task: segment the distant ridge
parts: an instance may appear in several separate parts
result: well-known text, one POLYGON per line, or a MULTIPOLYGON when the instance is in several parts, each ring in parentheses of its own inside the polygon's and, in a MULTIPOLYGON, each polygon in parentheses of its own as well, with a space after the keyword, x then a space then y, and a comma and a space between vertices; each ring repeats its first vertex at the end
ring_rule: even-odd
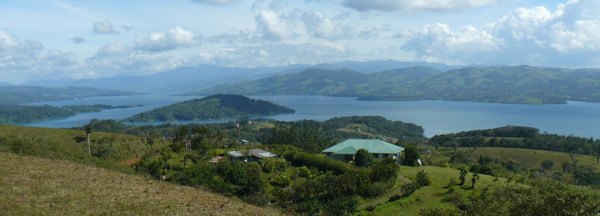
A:
POLYGON ((186 92, 195 91, 221 84, 228 84, 246 80, 252 80, 264 78, 277 74, 285 74, 296 73, 308 69, 350 69, 362 73, 374 73, 392 69, 404 68, 416 66, 426 66, 443 71, 453 69, 462 68, 462 66, 451 66, 437 63, 419 62, 403 62, 392 60, 377 60, 364 62, 354 61, 346 61, 334 63, 326 63, 314 65, 301 64, 276 67, 245 68, 229 67, 225 67, 210 65, 203 65, 192 67, 182 67, 171 71, 167 71, 148 75, 122 75, 93 79, 85 79, 77 80, 66 78, 55 80, 44 80, 32 81, 22 84, 27 85, 53 87, 64 87, 68 86, 83 87, 91 87, 140 92, 186 92))
POLYGON ((267 101, 252 99, 241 95, 220 94, 213 95, 199 99, 195 99, 181 102, 149 111, 140 113, 121 121, 130 122, 142 122, 165 121, 196 120, 223 119, 241 117, 279 114, 290 113, 295 113, 295 110, 267 101))
POLYGON ((524 66, 511 67, 467 68, 451 70, 444 72, 430 67, 417 67, 389 70, 377 73, 366 74, 347 69, 335 70, 310 69, 297 73, 273 76, 253 81, 248 81, 226 85, 221 85, 194 92, 186 93, 181 95, 204 95, 222 93, 227 93, 249 95, 302 95, 311 94, 316 95, 358 97, 358 100, 373 100, 377 101, 388 100, 403 101, 426 100, 444 100, 501 103, 534 104, 564 104, 568 100, 592 102, 600 102, 600 69, 570 69, 524 66))
POLYGON ((131 95, 142 94, 139 93, 124 91, 102 89, 85 87, 62 87, 58 88, 34 86, 20 86, 13 85, 9 86, 0 86, 0 104, 17 104, 48 101, 67 100, 98 96, 114 96, 131 95))

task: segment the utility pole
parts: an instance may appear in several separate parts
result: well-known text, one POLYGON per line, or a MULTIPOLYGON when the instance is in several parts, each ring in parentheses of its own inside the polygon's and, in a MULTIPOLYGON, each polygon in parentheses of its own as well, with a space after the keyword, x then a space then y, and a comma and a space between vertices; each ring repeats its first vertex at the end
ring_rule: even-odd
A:
POLYGON ((236 123, 238 130, 238 144, 241 143, 240 127, 240 124, 238 123, 236 123))

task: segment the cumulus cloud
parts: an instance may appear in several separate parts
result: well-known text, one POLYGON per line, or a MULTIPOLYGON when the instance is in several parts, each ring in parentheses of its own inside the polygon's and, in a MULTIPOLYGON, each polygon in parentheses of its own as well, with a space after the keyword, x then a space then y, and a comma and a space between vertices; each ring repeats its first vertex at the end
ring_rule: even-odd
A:
POLYGON ((502 0, 371 0, 367 1, 361 0, 345 0, 341 3, 346 7, 361 11, 394 12, 412 13, 426 11, 455 11, 501 3, 502 0))
POLYGON ((598 17, 600 6, 597 1, 585 0, 572 0, 565 4, 558 5, 557 10, 553 13, 544 7, 526 8, 520 8, 512 12, 493 23, 489 23, 478 29, 472 26, 466 26, 459 30, 451 30, 446 24, 437 24, 427 25, 416 31, 405 31, 395 35, 409 40, 402 46, 403 50, 415 52, 420 60, 468 64, 478 63, 485 64, 505 64, 509 65, 524 64, 555 66, 571 66, 575 67, 600 65, 591 61, 600 57, 600 17, 598 17))
POLYGON ((77 72, 81 70, 82 66, 74 53, 64 53, 59 50, 50 49, 47 53, 43 53, 44 47, 40 42, 29 40, 20 40, 15 36, 5 31, 0 31, 0 75, 6 80, 10 80, 14 82, 21 82, 25 81, 31 77, 48 78, 77 72))
POLYGON ((297 22, 296 17, 297 17, 296 13, 285 13, 280 11, 268 10, 264 10, 255 16, 255 21, 257 25, 256 30, 257 32, 262 33, 264 39, 272 41, 278 41, 286 39, 293 39, 298 37, 300 35, 296 32, 297 22))
POLYGON ((75 37, 71 39, 70 40, 76 44, 80 44, 84 42, 86 40, 82 37, 78 36, 76 37, 75 37))
POLYGON ((116 34, 120 32, 114 30, 113 27, 113 26, 110 22, 106 21, 102 21, 104 22, 95 22, 93 25, 93 33, 98 34, 116 34))
POLYGON ((158 53, 149 53, 138 51, 132 47, 119 43, 106 45, 100 48, 92 57, 88 58, 85 62, 92 70, 92 76, 110 76, 118 74, 136 75, 143 74, 147 74, 150 72, 158 72, 166 70, 175 69, 185 61, 182 58, 169 56, 158 53))
POLYGON ((220 5, 227 4, 238 1, 240 0, 192 0, 192 2, 197 3, 205 4, 216 5, 220 5))
POLYGON ((149 51, 153 51, 157 52, 189 47, 199 44, 199 36, 178 26, 177 27, 164 32, 158 33, 152 33, 146 37, 136 37, 135 42, 135 49, 138 50, 149 51))

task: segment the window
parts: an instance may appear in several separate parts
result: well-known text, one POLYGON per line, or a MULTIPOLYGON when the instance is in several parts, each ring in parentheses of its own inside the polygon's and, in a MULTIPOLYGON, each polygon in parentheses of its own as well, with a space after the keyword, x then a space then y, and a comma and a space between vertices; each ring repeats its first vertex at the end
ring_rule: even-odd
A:
POLYGON ((332 153, 328 152, 327 151, 326 156, 331 156, 331 154, 332 153))
POLYGON ((379 158, 379 154, 376 153, 371 155, 373 155, 373 158, 379 158))
POLYGON ((386 158, 390 155, 388 154, 383 154, 382 157, 384 158, 386 158))

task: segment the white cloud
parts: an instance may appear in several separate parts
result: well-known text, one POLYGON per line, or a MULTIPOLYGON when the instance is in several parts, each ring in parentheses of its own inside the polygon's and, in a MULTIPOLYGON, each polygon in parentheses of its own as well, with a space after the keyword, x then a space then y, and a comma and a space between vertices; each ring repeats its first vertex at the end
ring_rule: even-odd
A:
POLYGON ((181 58, 169 56, 158 53, 148 53, 134 50, 134 47, 127 46, 121 43, 116 43, 114 44, 109 44, 102 47, 91 57, 85 61, 90 68, 92 72, 91 76, 100 77, 110 76, 119 74, 124 75, 131 75, 148 74, 177 68, 186 60, 181 58))
POLYGON ((454 11, 485 6, 499 3, 503 0, 367 0, 369 1, 361 0, 345 0, 341 3, 346 7, 360 11, 394 12, 413 13, 427 11, 454 11))
POLYGON ((216 5, 220 5, 227 4, 238 1, 240 0, 192 0, 192 2, 197 3, 205 4, 216 5))
POLYGON ((173 50, 181 48, 187 48, 199 44, 198 40, 199 36, 178 26, 177 27, 164 32, 158 33, 152 33, 146 37, 136 37, 135 42, 135 50, 154 51, 158 52, 162 51, 173 50))
POLYGON ((3 79, 15 82, 22 82, 27 81, 30 77, 43 78, 50 78, 58 76, 72 75, 82 70, 82 65, 73 53, 64 53, 59 50, 50 49, 47 53, 43 53, 44 47, 40 42, 29 40, 21 41, 15 36, 5 31, 0 31, 0 75, 3 79))
POLYGON ((264 10, 255 16, 256 28, 257 32, 261 33, 263 38, 270 41, 278 41, 286 39, 294 39, 299 35, 296 31, 297 24, 296 15, 295 13, 286 13, 279 11, 268 10, 264 10))
POLYGON ((262 67, 277 66, 297 64, 314 64, 347 60, 356 54, 353 47, 346 46, 338 44, 326 43, 316 43, 312 44, 291 45, 285 44, 266 44, 233 48, 228 48, 212 53, 203 53, 196 58, 189 60, 196 64, 212 64, 225 66, 246 67, 262 67))
POLYGON ((93 32, 96 34, 116 34, 120 32, 114 30, 112 25, 111 23, 107 21, 102 21, 104 22, 95 22, 93 28, 93 32))
POLYGON ((71 39, 71 41, 72 41, 76 44, 80 44, 84 42, 86 40, 82 37, 78 36, 71 39))
POLYGON ((469 25, 457 31, 450 30, 445 24, 438 24, 428 25, 417 31, 405 31, 398 33, 396 37, 403 37, 409 40, 401 48, 416 53, 416 57, 421 60, 454 63, 471 64, 475 63, 486 64, 499 64, 516 65, 521 64, 576 67, 589 66, 600 66, 600 63, 591 61, 600 57, 600 16, 597 15, 600 7, 597 1, 587 0, 573 0, 563 5, 559 5, 557 11, 553 13, 544 7, 520 8, 512 12, 493 23, 489 23, 478 29, 469 25))

